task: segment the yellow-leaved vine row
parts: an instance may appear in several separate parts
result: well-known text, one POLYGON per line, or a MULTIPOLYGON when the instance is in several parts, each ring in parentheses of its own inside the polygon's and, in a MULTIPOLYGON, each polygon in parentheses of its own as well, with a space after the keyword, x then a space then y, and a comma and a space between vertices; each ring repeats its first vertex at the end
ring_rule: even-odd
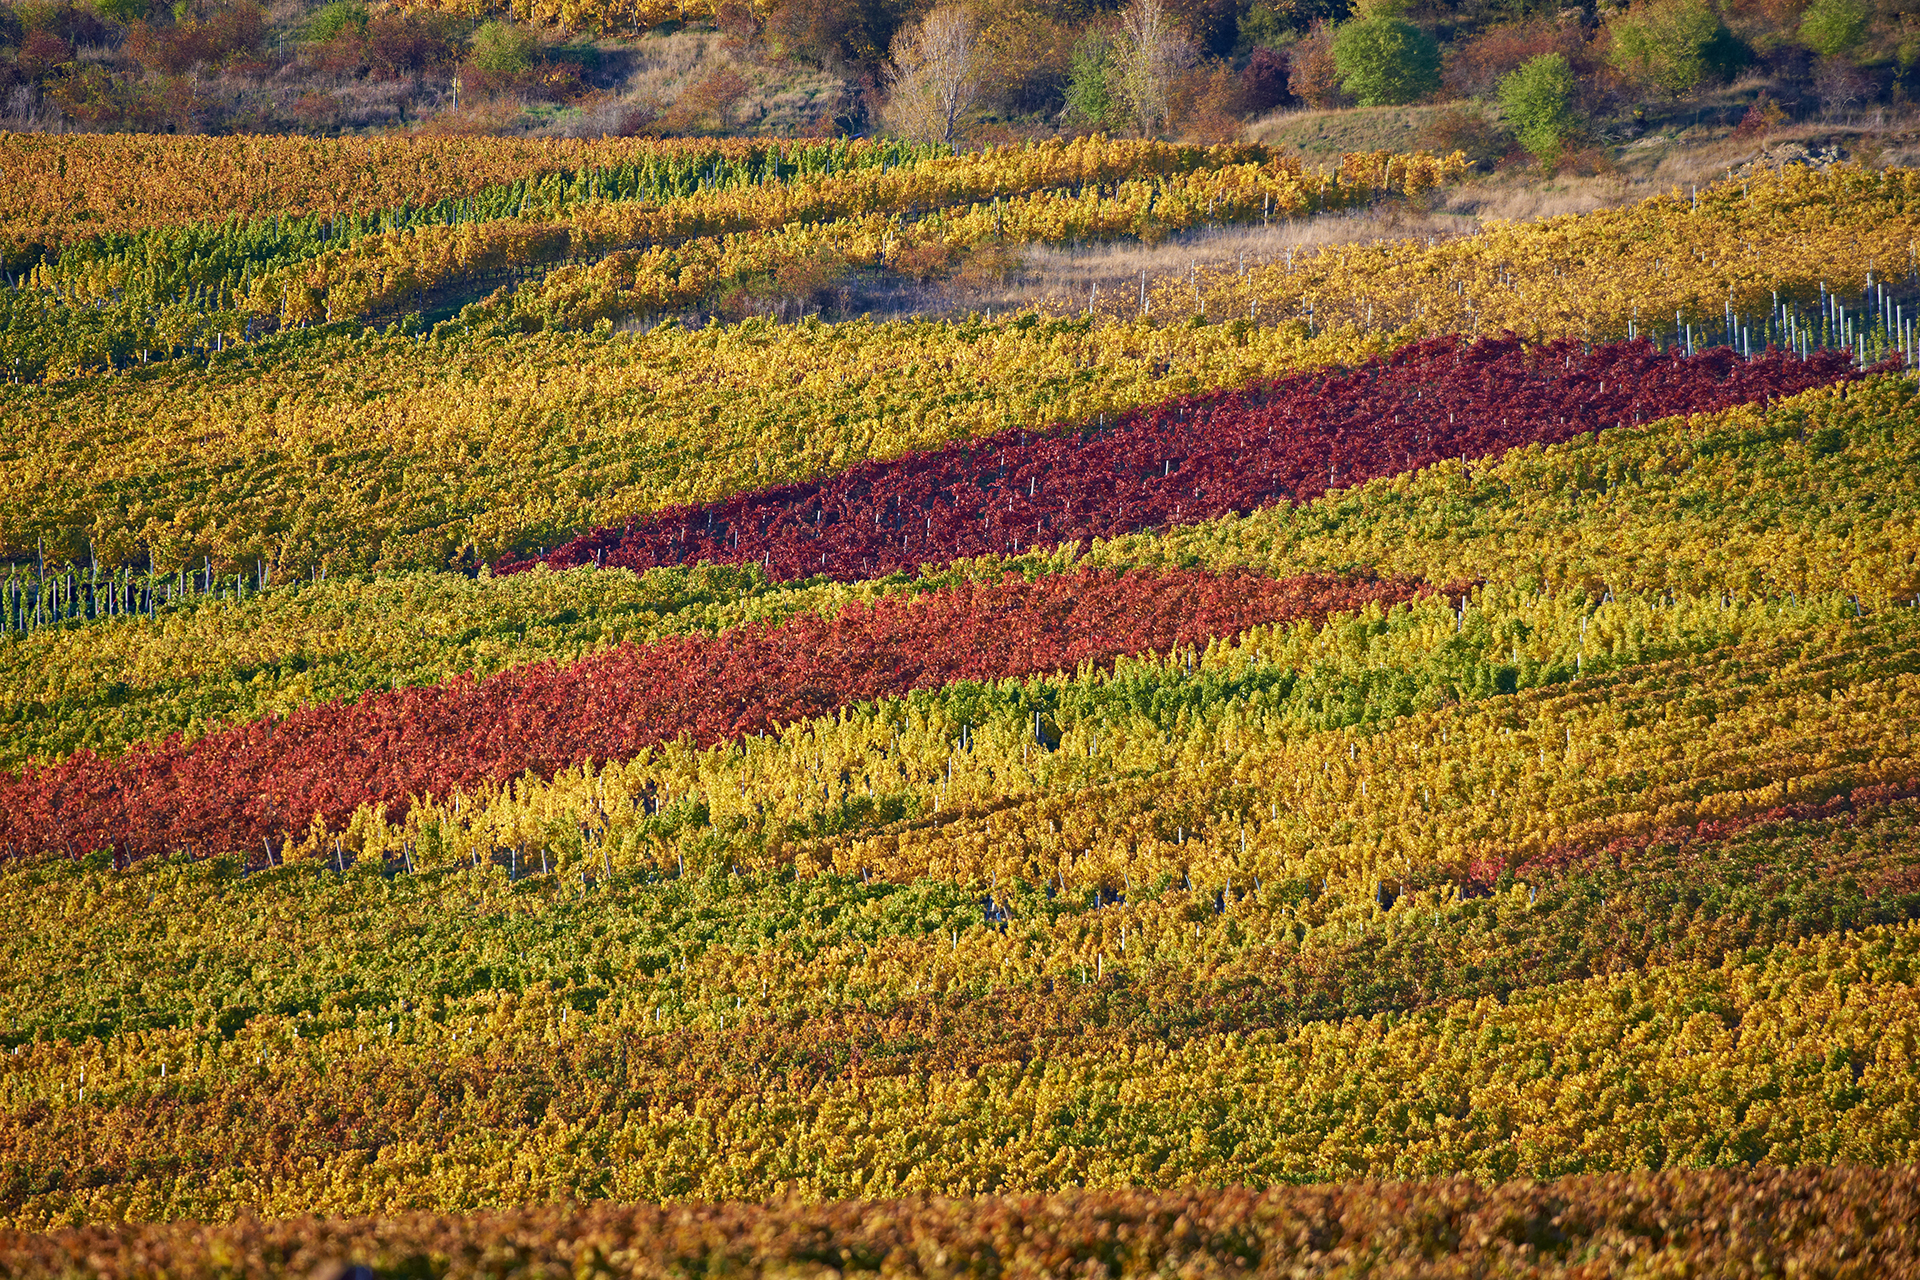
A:
POLYGON ((66 1144, 65 1158, 95 1165, 118 1143, 141 1165, 106 1185, 30 1191, 9 1217, 19 1228, 68 1221, 227 1217, 242 1203, 265 1215, 463 1211, 538 1198, 760 1199, 786 1192, 806 1199, 1189 1184, 1318 1182, 1463 1172, 1490 1179, 1738 1162, 1891 1164, 1915 1159, 1913 1083, 1920 928, 1905 925, 1816 940, 1721 966, 1673 965, 1391 1017, 1197 1038, 1175 1048, 1155 1044, 880 1078, 746 1079, 729 1088, 626 1059, 633 1034, 683 1035, 625 1000, 587 1015, 543 1001, 503 998, 494 1013, 442 1024, 422 1014, 308 1038, 295 1018, 261 1017, 222 1041, 181 1030, 145 1031, 102 1043, 38 1043, 0 1061, 0 1096, 9 1117, 41 1116, 34 1126, 6 1125, 9 1156, 35 1168, 66 1144), (153 1129, 135 1119, 158 1105, 198 1114, 248 1098, 263 1106, 324 1106, 377 1122, 375 1106, 400 1107, 411 1125, 375 1149, 324 1147, 325 1118, 289 1113, 282 1137, 311 1152, 292 1167, 267 1144, 210 1166, 194 1131, 153 1129), (466 1085, 516 1064, 551 1081, 541 1124, 496 1115, 485 1090, 466 1085), (185 1155, 203 1166, 182 1177, 164 1167, 185 1155), (614 1071, 622 1089, 581 1073, 614 1071))
MULTIPOLYGON (((1694 195, 1654 196, 1625 208, 1523 222, 1492 222, 1473 236, 1333 246, 1242 266, 1201 268, 1193 278, 1162 279, 1150 291, 1151 310, 1169 317, 1300 319, 1325 327, 1353 324, 1417 334, 1515 332, 1529 338, 1576 337, 1599 343, 1638 334, 1671 343, 1689 325, 1707 346, 1724 341, 1723 324, 1729 312, 1741 321, 1756 351, 1764 344, 1763 323, 1783 302, 1806 310, 1834 295, 1846 296, 1850 311, 1869 280, 1911 291, 1920 273, 1920 171, 1839 166, 1822 172, 1796 167, 1713 184, 1694 195)), ((1123 315, 1135 304, 1118 300, 1123 315)))
POLYGON ((1496 594, 1455 613, 1437 602, 1267 634, 1100 673, 883 701, 791 726, 778 735, 698 748, 684 741, 641 758, 420 801, 398 826, 363 808, 340 836, 316 827, 290 856, 408 856, 414 866, 479 865, 506 851, 566 875, 646 867, 822 870, 984 885, 1132 888, 1161 876, 1210 889, 1306 879, 1339 882, 1358 900, 1380 883, 1436 868, 1452 876, 1666 827, 1757 814, 1787 803, 1920 778, 1913 717, 1920 712, 1920 613, 1908 608, 1856 619, 1846 604, 1632 599, 1604 605, 1496 594), (1047 708, 1048 742, 1035 742, 1034 708, 1047 708))

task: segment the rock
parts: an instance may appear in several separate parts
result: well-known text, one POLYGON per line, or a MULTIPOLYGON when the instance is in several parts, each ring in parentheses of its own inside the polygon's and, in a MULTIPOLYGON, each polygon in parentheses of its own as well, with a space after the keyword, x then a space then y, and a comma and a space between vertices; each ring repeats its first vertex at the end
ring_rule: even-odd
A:
POLYGON ((1770 147, 1763 147, 1759 155, 1732 167, 1732 173, 1739 176, 1747 176, 1759 171, 1777 171, 1795 165, 1825 170, 1848 159, 1848 151, 1837 144, 1810 147, 1796 143, 1785 143, 1770 147))

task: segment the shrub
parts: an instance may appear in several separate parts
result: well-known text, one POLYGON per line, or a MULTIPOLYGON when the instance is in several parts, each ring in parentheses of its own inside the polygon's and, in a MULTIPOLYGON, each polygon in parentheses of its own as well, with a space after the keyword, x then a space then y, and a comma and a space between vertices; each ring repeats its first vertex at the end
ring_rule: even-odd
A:
POLYGON ((1711 77, 1728 75, 1742 60, 1743 49, 1721 21, 1710 0, 1643 0, 1608 24, 1613 43, 1611 58, 1617 70, 1647 86, 1679 97, 1711 77))
POLYGON ((134 86, 111 76, 105 68, 92 63, 72 65, 46 83, 46 98, 71 120, 97 128, 126 128, 154 133, 169 125, 192 127, 194 102, 191 86, 178 78, 162 90, 134 86))
POLYGON ((1431 120, 1422 131, 1419 139, 1421 147, 1439 154, 1461 151, 1474 163, 1488 164, 1503 159, 1514 141, 1512 135, 1497 123, 1486 118, 1479 110, 1455 108, 1442 112, 1431 120))
POLYGON ((36 78, 73 59, 73 47, 53 31, 35 30, 26 33, 20 43, 17 59, 20 69, 31 78, 36 78))
POLYGON ((1442 84, 1451 95, 1459 97, 1485 97, 1494 94, 1500 81, 1534 58, 1553 52, 1563 53, 1578 75, 1583 71, 1576 60, 1584 48, 1578 24, 1561 24, 1543 18, 1493 27, 1472 38, 1456 43, 1445 55, 1442 84))
POLYGON ((102 16, 128 26, 137 21, 145 19, 150 15, 152 6, 148 0, 94 0, 93 9, 102 16))
POLYGON ((718 0, 713 9, 713 22, 731 52, 743 52, 757 47, 760 41, 762 26, 753 6, 745 0, 718 0))
POLYGON ((471 41, 471 61, 478 70, 496 74, 513 75, 527 71, 531 66, 539 44, 531 32, 507 22, 491 19, 477 30, 471 41))
POLYGON ((1565 56, 1556 52, 1534 58, 1499 82, 1499 99, 1506 119, 1522 146, 1549 170, 1557 163, 1565 140, 1577 121, 1572 103, 1578 85, 1565 56))
POLYGON ((306 38, 313 43, 329 43, 344 34, 357 36, 365 33, 369 20, 369 12, 365 5, 355 0, 331 0, 311 17, 306 28, 306 38))
POLYGON ((1440 88, 1440 52, 1431 34, 1395 15, 1376 12, 1340 26, 1333 40, 1332 55, 1344 90, 1364 106, 1394 105, 1414 101, 1440 88))
POLYGON ((135 22, 129 30, 125 46, 129 54, 146 69, 172 75, 182 74, 198 66, 216 66, 227 62, 236 55, 262 47, 266 31, 265 15, 256 4, 244 3, 217 8, 201 19, 178 21, 171 27, 154 27, 144 22, 135 22))
POLYGON ((717 129, 724 127, 732 110, 751 88, 750 83, 729 64, 721 64, 699 81, 687 87, 662 117, 663 128, 669 133, 686 133, 708 128, 717 129))
POLYGON ((1845 56, 1858 47, 1865 36, 1870 15, 1867 6, 1859 0, 1814 0, 1802 19, 1799 31, 1800 41, 1824 57, 1833 58, 1845 56))
POLYGON ((1786 112, 1770 98, 1763 95, 1746 112, 1735 131, 1735 136, 1743 139, 1763 136, 1786 119, 1786 112))
POLYGON ((13 16, 21 39, 35 31, 48 32, 74 47, 110 44, 120 35, 117 29, 94 10, 63 2, 14 5, 13 16))
POLYGON ((293 118, 303 129, 319 130, 333 127, 339 123, 341 103, 333 95, 315 90, 307 92, 291 104, 290 111, 293 118))
POLYGON ((458 46, 451 30, 455 20, 443 15, 416 11, 387 11, 374 16, 368 24, 365 40, 366 60, 377 77, 394 78, 442 69, 451 65, 458 46))

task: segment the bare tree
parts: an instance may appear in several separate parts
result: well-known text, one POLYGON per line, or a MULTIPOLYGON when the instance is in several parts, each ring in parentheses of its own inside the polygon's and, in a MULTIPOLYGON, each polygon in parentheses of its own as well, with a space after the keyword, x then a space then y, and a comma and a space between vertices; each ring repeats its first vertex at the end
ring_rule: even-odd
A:
POLYGON ((1133 0, 1122 14, 1118 63, 1120 96, 1131 109, 1142 136, 1151 136, 1167 125, 1169 110, 1169 93, 1174 77, 1192 61, 1192 49, 1165 0, 1133 0))
POLYGON ((952 144, 961 121, 980 95, 984 62, 972 13, 956 5, 943 5, 933 10, 920 22, 902 30, 893 43, 887 76, 890 92, 885 113, 892 128, 901 135, 923 140, 952 144))

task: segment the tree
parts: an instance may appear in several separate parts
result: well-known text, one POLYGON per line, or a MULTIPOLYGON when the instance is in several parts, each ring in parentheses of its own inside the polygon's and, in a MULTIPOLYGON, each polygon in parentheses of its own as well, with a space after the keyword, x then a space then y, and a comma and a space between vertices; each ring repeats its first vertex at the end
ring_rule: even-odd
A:
POLYGON ((1096 30, 1083 37, 1073 48, 1068 81, 1065 91, 1065 105, 1070 115, 1100 129, 1115 129, 1125 122, 1127 111, 1114 90, 1118 79, 1115 42, 1104 33, 1096 30))
POLYGON ((1152 136, 1167 124, 1169 90, 1174 77, 1191 62, 1191 50, 1164 0, 1133 0, 1122 14, 1116 60, 1118 96, 1130 111, 1142 137, 1152 136))
POLYGON ((1262 47, 1254 49, 1241 76, 1241 97, 1243 109, 1249 113, 1263 113, 1280 105, 1288 99, 1289 63, 1287 52, 1262 47))
POLYGON ((1081 28, 1060 18, 1036 0, 1007 0, 975 10, 981 25, 978 41, 983 54, 980 109, 1016 116, 1032 116, 1057 108, 1071 73, 1072 56, 1081 28))
POLYGON ((1315 21, 1306 35, 1288 51, 1288 88, 1291 95, 1315 109, 1328 109, 1345 105, 1339 82, 1339 72, 1332 55, 1333 34, 1323 22, 1315 21))
POLYGON ((1343 88, 1363 106, 1391 105, 1411 102, 1436 90, 1440 84, 1441 57, 1437 43, 1430 34, 1400 17, 1395 5, 1377 4, 1338 28, 1333 41, 1332 54, 1343 88))
POLYGON ((1197 55, 1211 59, 1226 58, 1234 52, 1244 0, 1166 0, 1173 24, 1180 30, 1197 55))
POLYGON ((1822 58, 1816 64, 1813 80, 1815 92, 1825 110, 1831 115, 1857 105, 1871 94, 1873 88, 1870 79, 1847 58, 1822 58))
POLYGON ((1860 0, 1815 0, 1803 17, 1799 33, 1802 42, 1825 58, 1844 57, 1858 47, 1865 36, 1870 16, 1867 6, 1860 0))
MULTIPOLYGON (((768 7, 752 6, 758 17, 758 33, 775 59, 791 59, 813 66, 858 76, 883 71, 883 63, 901 24, 896 4, 889 0, 770 0, 768 7)), ((740 15, 729 13, 729 20, 737 23, 740 15)))
POLYGON ((1555 52, 1535 57, 1504 78, 1498 86, 1498 95, 1508 123, 1521 144, 1546 168, 1551 169, 1557 163, 1564 141, 1577 122, 1572 103, 1579 85, 1564 54, 1555 52))
POLYGON ((894 41, 887 76, 890 92, 885 114, 896 133, 921 140, 952 144, 961 121, 980 95, 983 66, 972 13, 956 5, 944 5, 929 12, 922 21, 902 30, 894 41))
POLYGON ((1725 43, 1724 28, 1710 0, 1643 0, 1608 24, 1612 40, 1611 62, 1625 75, 1677 98, 1696 87, 1713 71, 1718 46, 1725 43))

